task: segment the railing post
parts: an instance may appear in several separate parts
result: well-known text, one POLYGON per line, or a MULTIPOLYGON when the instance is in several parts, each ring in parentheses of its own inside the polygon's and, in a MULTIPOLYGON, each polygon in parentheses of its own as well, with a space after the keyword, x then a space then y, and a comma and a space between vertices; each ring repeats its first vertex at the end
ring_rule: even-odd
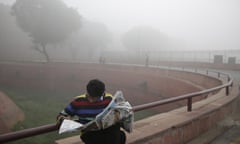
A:
MULTIPOLYGON (((133 111, 138 111, 166 104, 171 103, 178 101, 184 100, 184 102, 187 98, 187 111, 190 112, 192 111, 192 101, 193 97, 197 96, 201 96, 203 94, 207 94, 211 92, 215 91, 219 89, 223 89, 226 88, 226 95, 228 96, 230 92, 230 89, 233 85, 233 81, 232 77, 228 77, 228 82, 232 81, 223 87, 223 84, 221 87, 217 87, 205 90, 206 91, 203 90, 199 92, 196 92, 179 96, 175 98, 171 98, 154 102, 141 105, 133 107, 133 111)), ((58 130, 59 126, 59 124, 50 124, 48 125, 42 126, 34 128, 27 129, 15 132, 13 132, 5 134, 0 134, 0 143, 3 143, 16 140, 23 138, 34 136, 53 131, 58 130)), ((169 68, 166 72, 168 76, 170 67, 169 68)), ((210 71, 206 70, 207 75, 212 71, 210 71)), ((219 78, 220 76, 220 74, 222 73, 218 73, 219 78)))
POLYGON ((188 112, 192 111, 192 97, 189 97, 188 100, 187 110, 188 112))
POLYGON ((227 86, 226 89, 226 96, 230 95, 229 94, 229 86, 227 86))

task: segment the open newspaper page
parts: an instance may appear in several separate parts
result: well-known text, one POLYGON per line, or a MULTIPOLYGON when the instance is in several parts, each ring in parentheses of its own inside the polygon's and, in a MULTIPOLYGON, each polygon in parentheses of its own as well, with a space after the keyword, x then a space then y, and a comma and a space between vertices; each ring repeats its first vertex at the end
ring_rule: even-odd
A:
POLYGON ((84 126, 80 123, 72 120, 66 119, 64 119, 59 129, 59 134, 61 134, 67 132, 71 132, 76 131, 80 128, 84 126))
POLYGON ((117 91, 114 96, 112 100, 109 104, 101 113, 96 116, 95 120, 91 121, 88 123, 84 125, 74 127, 72 123, 70 125, 69 121, 63 122, 61 126, 67 122, 67 125, 69 125, 69 128, 63 127, 65 128, 64 132, 70 131, 79 130, 83 132, 95 130, 98 130, 107 128, 117 123, 118 122, 122 123, 122 127, 128 132, 132 132, 132 128, 134 117, 132 109, 132 107, 129 103, 129 102, 125 100, 121 91, 117 91))
POLYGON ((103 129, 107 128, 113 125, 118 122, 119 122, 123 123, 123 127, 126 131, 130 132, 132 131, 133 115, 132 107, 129 103, 129 102, 125 100, 121 91, 117 91, 115 94, 113 99, 106 109, 105 107, 103 112, 96 116, 96 122, 98 126, 98 128, 103 129))

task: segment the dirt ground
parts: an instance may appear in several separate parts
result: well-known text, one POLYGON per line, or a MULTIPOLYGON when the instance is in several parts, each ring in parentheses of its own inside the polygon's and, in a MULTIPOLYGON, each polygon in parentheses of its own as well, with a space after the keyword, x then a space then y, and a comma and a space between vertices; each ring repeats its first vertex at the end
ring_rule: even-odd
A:
POLYGON ((0 92, 0 99, 1 103, 0 108, 0 133, 2 133, 9 132, 12 126, 13 127, 18 121, 22 121, 24 118, 24 114, 16 104, 6 95, 2 92, 0 92))
MULTIPOLYGON (((10 64, 0 64, 0 85, 4 85, 22 89, 48 89, 59 92, 64 91, 70 91, 79 93, 85 92, 85 87, 88 81, 91 79, 97 78, 105 82, 107 91, 114 93, 118 90, 123 91, 125 97, 133 106, 156 101, 159 100, 200 90, 199 87, 193 85, 180 80, 174 79, 150 70, 146 68, 146 69, 131 68, 131 71, 127 70, 123 67, 110 67, 106 65, 96 64, 80 64, 58 63, 52 64, 20 63, 12 63, 10 64)), ((4 94, 0 92, 0 99, 1 103, 0 108, 0 131, 6 131, 18 121, 24 119, 24 113, 4 94)), ((181 106, 186 105, 186 101, 181 101, 181 102, 158 107, 151 110, 155 112, 164 112, 181 106)))

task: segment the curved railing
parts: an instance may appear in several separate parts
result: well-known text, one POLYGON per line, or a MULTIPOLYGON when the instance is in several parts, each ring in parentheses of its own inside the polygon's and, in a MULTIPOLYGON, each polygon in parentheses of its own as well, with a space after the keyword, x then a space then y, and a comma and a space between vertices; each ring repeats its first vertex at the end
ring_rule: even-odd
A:
MULTIPOLYGON (((231 76, 227 74, 219 72, 213 71, 207 71, 206 75, 207 74, 208 76, 210 72, 212 73, 216 73, 219 79, 222 76, 220 75, 226 76, 227 80, 227 82, 219 86, 212 88, 196 92, 186 94, 174 97, 149 103, 136 106, 133 107, 133 111, 135 111, 135 112, 147 109, 158 106, 167 104, 172 103, 183 100, 187 100, 187 111, 189 111, 189 113, 192 109, 192 98, 195 97, 200 96, 204 94, 208 94, 224 88, 226 88, 226 96, 230 95, 229 94, 229 90, 233 85, 233 80, 231 76)), ((0 135, 0 143, 2 143, 12 141, 33 136, 58 130, 59 126, 59 124, 48 124, 50 125, 46 125, 38 127, 22 130, 14 132, 12 132, 0 135)))

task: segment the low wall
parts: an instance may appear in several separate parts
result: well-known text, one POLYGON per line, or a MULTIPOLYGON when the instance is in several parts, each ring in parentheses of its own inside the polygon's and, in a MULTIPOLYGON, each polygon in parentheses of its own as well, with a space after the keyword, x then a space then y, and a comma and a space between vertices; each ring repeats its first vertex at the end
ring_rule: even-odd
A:
MULTIPOLYGON (((144 144, 148 143, 155 144, 184 144, 188 142, 197 137, 203 133, 209 131, 209 130, 218 126, 218 123, 226 117, 231 115, 236 109, 236 104, 239 92, 238 85, 234 84, 231 90, 230 95, 226 96, 225 93, 225 89, 223 89, 214 95, 208 98, 193 104, 193 108, 191 112, 187 112, 187 107, 182 107, 166 113, 163 113, 140 120, 134 123, 134 127, 133 132, 127 135, 127 144, 144 144)), ((79 136, 75 136, 55 141, 58 144, 80 144, 81 142, 79 136)))
MULTIPOLYGON (((36 92, 37 91, 50 91, 56 93, 66 93, 65 95, 69 96, 68 100, 73 98, 72 97, 81 93, 85 92, 85 86, 90 79, 94 78, 98 78, 104 81, 107 87, 107 91, 114 93, 118 90, 122 90, 124 92, 124 96, 130 101, 132 105, 138 105, 184 94, 198 91, 202 89, 210 88, 215 86, 221 84, 220 80, 214 78, 210 78, 205 75, 202 75, 193 73, 154 68, 149 68, 130 65, 131 66, 121 65, 97 64, 82 64, 60 63, 50 63, 46 64, 36 63, 8 63, 6 64, 0 64, 0 86, 4 86, 23 90, 36 92)), ((182 105, 181 103, 173 103, 172 106, 167 105, 159 110, 154 109, 154 111, 159 112, 167 111, 182 105)))
MULTIPOLYGON (((134 123, 134 129, 133 133, 127 135, 127 143, 137 144, 141 143, 182 144, 187 142, 212 128, 216 126, 216 122, 221 120, 226 116, 232 113, 234 104, 234 100, 237 96, 238 92, 238 87, 234 85, 230 96, 225 96, 225 90, 221 90, 216 94, 204 100, 197 102, 193 105, 193 111, 188 113, 186 107, 181 108, 165 113, 157 115, 138 121, 134 123)), ((168 92, 171 88, 175 90, 169 92, 174 92, 178 91, 177 95, 181 94, 182 87, 178 88, 176 83, 181 84, 178 80, 185 81, 189 85, 197 85, 202 87, 202 89, 213 87, 222 83, 220 80, 203 75, 193 73, 159 69, 157 68, 146 68, 134 66, 129 66, 97 65, 75 65, 78 67, 71 67, 69 64, 63 65, 65 72, 57 70, 63 70, 61 65, 59 68, 54 65, 45 65, 36 71, 36 63, 30 67, 27 65, 18 65, 18 67, 10 67, 8 70, 6 65, 0 67, 6 67, 0 71, 0 76, 1 82, 7 82, 5 76, 13 80, 12 83, 8 81, 10 85, 15 83, 18 79, 20 84, 22 80, 29 80, 29 78, 36 78, 36 74, 40 73, 40 77, 37 77, 37 81, 49 78, 55 82, 64 75, 71 73, 69 81, 79 80, 79 75, 84 71, 88 71, 91 75, 95 76, 98 74, 103 77, 110 77, 114 79, 115 77, 111 75, 106 75, 107 71, 118 75, 128 72, 131 72, 132 76, 138 75, 144 77, 146 81, 149 78, 153 79, 153 81, 162 80, 157 86, 163 88, 158 90, 168 92), (175 81, 175 85, 170 85, 167 89, 163 89, 167 85, 163 78, 166 77, 172 82, 175 81), (45 70, 49 70, 47 75, 45 70), (55 74, 59 71, 58 75, 55 74), (146 77, 150 75, 152 77, 146 77)), ((119 75, 118 79, 121 82, 129 82, 129 78, 125 81, 119 75)), ((190 88, 190 91, 183 91, 182 93, 192 92, 190 88)), ((74 138, 79 142, 79 136, 74 138)), ((75 143, 68 140, 67 143, 75 143)), ((89 79, 89 76, 84 78, 89 79)), ((59 140, 57 143, 61 143, 59 140)))
MULTIPOLYGON (((216 126, 216 122, 219 121, 232 112, 233 100, 236 98, 238 91, 237 87, 234 85, 230 96, 225 96, 225 89, 221 90, 216 94, 208 98, 198 102, 194 103, 192 112, 187 112, 187 108, 183 107, 169 112, 160 114, 135 122, 134 125, 133 133, 127 134, 127 143, 138 144, 145 143, 160 144, 183 144, 189 141, 212 128, 216 126)), ((139 72, 146 73, 154 75, 162 75, 174 78, 185 80, 193 84, 197 83, 198 85, 202 85, 202 89, 214 87, 222 83, 220 80, 203 75, 194 73, 177 71, 156 69, 148 69, 148 72, 142 71, 136 67, 130 68, 136 70, 139 72)), ((77 143, 81 143, 78 135, 74 137, 72 137, 56 141, 57 144, 62 144, 69 143, 73 144, 77 143)))
POLYGON ((203 133, 217 126, 218 123, 226 117, 231 115, 236 106, 236 100, 238 97, 239 92, 238 85, 234 84, 229 96, 225 96, 225 91, 224 89, 219 92, 213 96, 207 99, 198 102, 194 104, 192 112, 187 112, 186 107, 177 109, 169 112, 168 113, 164 113, 157 115, 138 121, 134 125, 134 130, 132 134, 128 134, 127 143, 130 144, 141 144, 145 143, 158 144, 184 144, 197 137, 203 133))

